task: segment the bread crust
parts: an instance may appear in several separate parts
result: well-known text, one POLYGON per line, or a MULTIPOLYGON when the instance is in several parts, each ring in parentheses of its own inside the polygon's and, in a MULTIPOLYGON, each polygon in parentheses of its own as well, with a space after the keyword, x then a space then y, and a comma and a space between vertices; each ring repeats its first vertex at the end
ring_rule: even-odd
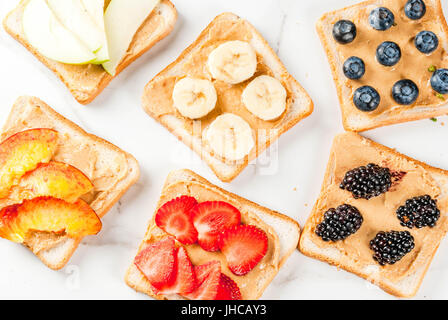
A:
MULTIPOLYGON (((417 282, 411 291, 405 292, 394 286, 390 285, 384 281, 370 278, 369 275, 354 266, 344 264, 340 264, 338 260, 324 254, 315 251, 306 244, 307 240, 312 242, 310 235, 313 231, 311 230, 316 226, 313 222, 314 218, 323 214, 318 209, 318 205, 325 190, 333 170, 333 154, 332 152, 327 166, 319 198, 314 205, 311 213, 306 222, 301 234, 298 247, 299 251, 305 255, 315 259, 323 261, 338 268, 342 269, 355 274, 377 285, 383 290, 388 293, 398 297, 409 298, 415 296, 421 284, 435 254, 440 244, 438 243, 420 274, 417 282)), ((414 163, 422 167, 427 171, 448 178, 448 171, 438 168, 430 166, 423 162, 414 159, 400 153, 395 150, 363 137, 356 133, 352 132, 347 132, 336 136, 344 136, 349 135, 356 136, 362 143, 366 143, 370 146, 378 150, 378 152, 390 154, 414 163)), ((334 142, 332 149, 336 146, 334 142)))
MULTIPOLYGON (((381 3, 381 1, 375 0, 370 0, 326 13, 316 22, 316 29, 326 54, 331 70, 333 79, 336 86, 337 93, 342 115, 343 128, 348 131, 361 132, 368 130, 399 123, 424 119, 434 117, 442 116, 448 114, 448 110, 447 101, 442 101, 438 104, 426 105, 415 105, 409 110, 424 109, 416 113, 402 112, 392 114, 382 119, 379 119, 381 115, 371 117, 369 123, 364 125, 353 123, 349 119, 353 109, 353 104, 346 102, 345 97, 342 90, 345 82, 341 80, 340 71, 343 65, 337 62, 335 58, 329 42, 334 41, 331 34, 325 32, 324 27, 328 20, 337 15, 341 12, 347 10, 354 9, 368 5, 381 3)), ((448 24, 444 17, 440 0, 430 0, 434 2, 435 9, 438 14, 438 19, 444 31, 444 37, 448 39, 448 24)))
MULTIPOLYGON (((124 155, 130 168, 122 180, 123 184, 120 189, 111 191, 106 195, 107 199, 100 208, 95 210, 96 213, 101 219, 110 209, 139 178, 140 172, 137 160, 130 154, 122 150, 113 144, 95 135, 88 133, 71 121, 67 119, 58 113, 41 100, 35 97, 22 96, 18 98, 15 103, 2 130, 1 141, 11 134, 10 133, 15 131, 16 119, 16 115, 21 112, 20 108, 25 108, 29 106, 40 108, 44 113, 49 115, 58 123, 65 127, 68 127, 86 140, 90 140, 88 144, 95 145, 99 145, 117 154, 124 155), (112 191, 116 194, 111 194, 112 191)), ((68 249, 57 263, 53 263, 44 257, 44 250, 38 251, 37 256, 50 268, 56 270, 63 268, 71 257, 82 239, 72 239, 68 238, 68 249)))
MULTIPOLYGON (((297 231, 300 235, 300 226, 295 220, 278 212, 269 209, 225 190, 211 183, 207 180, 190 170, 186 169, 179 170, 175 170, 168 175, 163 187, 162 192, 171 185, 175 184, 177 182, 186 181, 186 180, 199 183, 209 188, 227 196, 236 202, 240 203, 267 214, 281 219, 286 222, 291 224, 297 231)), ((155 295, 151 292, 143 291, 139 286, 139 284, 132 281, 132 274, 136 268, 134 270, 133 262, 128 269, 125 276, 125 281, 130 287, 139 292, 145 293, 156 299, 167 300, 168 297, 159 295, 155 295)), ((280 257, 277 270, 266 282, 264 287, 260 290, 258 294, 254 299, 258 299, 275 276, 276 274, 296 248, 298 243, 298 238, 295 246, 294 243, 284 255, 280 257)), ((151 219, 146 231, 145 240, 151 232, 151 228, 153 225, 154 215, 151 219)), ((144 241, 139 246, 138 252, 140 250, 144 241)), ((162 205, 159 200, 157 207, 162 205)), ((144 279, 143 275, 140 276, 144 279)))
MULTIPOLYGON (((164 38, 173 30, 177 17, 177 12, 173 4, 168 0, 162 0, 158 7, 156 7, 136 33, 131 43, 130 48, 137 46, 141 47, 136 53, 126 56, 117 67, 115 76, 111 76, 104 69, 99 75, 95 75, 90 69, 85 70, 86 75, 83 77, 94 76, 98 78, 96 86, 91 90, 83 90, 78 89, 79 85, 76 85, 65 76, 61 69, 63 64, 49 59, 40 54, 35 48, 31 46, 22 34, 23 32, 12 28, 10 25, 10 19, 20 19, 26 0, 21 0, 20 4, 3 19, 3 27, 11 36, 19 42, 39 60, 52 71, 53 71, 56 75, 67 87, 78 102, 85 105, 91 102, 103 91, 106 86, 128 66, 152 47, 158 42, 164 38), (170 9, 174 18, 166 23, 166 28, 153 39, 149 42, 141 35, 141 31, 157 14, 161 4, 163 5, 170 9)), ((83 79, 79 80, 82 86, 83 79)))
POLYGON ((263 44, 264 48, 268 49, 271 58, 275 59, 276 63, 280 66, 282 75, 286 75, 289 83, 298 90, 306 101, 306 105, 303 112, 298 114, 287 122, 278 127, 278 130, 265 144, 257 146, 256 153, 251 155, 239 163, 231 164, 214 156, 202 142, 196 145, 191 134, 188 139, 178 130, 171 125, 170 122, 163 117, 159 117, 151 111, 151 107, 146 100, 147 93, 152 83, 165 76, 173 68, 177 65, 183 62, 188 55, 199 46, 202 41, 207 38, 210 30, 217 22, 224 20, 241 20, 241 18, 231 12, 227 12, 221 14, 214 18, 193 43, 184 50, 175 61, 171 63, 154 77, 145 87, 142 99, 142 106, 146 113, 151 116, 195 152, 204 160, 219 179, 224 182, 229 182, 236 178, 249 163, 256 158, 284 133, 294 126, 301 120, 307 117, 313 112, 314 106, 312 100, 301 85, 289 73, 277 55, 258 31, 249 22, 248 25, 251 32, 256 35, 263 44), (211 163, 212 159, 222 165, 228 167, 231 173, 227 174, 211 163))

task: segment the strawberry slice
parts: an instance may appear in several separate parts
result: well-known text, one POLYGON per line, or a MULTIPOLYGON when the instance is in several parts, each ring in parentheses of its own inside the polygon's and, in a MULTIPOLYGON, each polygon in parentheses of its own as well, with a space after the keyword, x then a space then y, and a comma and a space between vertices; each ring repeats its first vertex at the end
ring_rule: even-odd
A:
POLYGON ((264 231, 252 225, 238 225, 224 230, 220 236, 219 241, 219 248, 225 256, 230 270, 236 275, 242 276, 246 274, 254 268, 266 254, 268 245, 268 239, 264 231))
POLYGON ((215 299, 216 300, 242 300, 241 292, 240 291, 238 286, 231 278, 226 275, 222 273, 221 275, 220 282, 217 295, 215 299))
POLYGON ((175 271, 174 282, 170 285, 165 286, 160 290, 158 290, 157 294, 180 294, 182 295, 190 293, 197 288, 197 283, 193 265, 192 264, 185 248, 180 246, 177 251, 177 254, 175 266, 175 271))
POLYGON ((189 294, 183 295, 187 298, 193 300, 214 300, 217 295, 220 282, 221 274, 221 265, 219 261, 210 261, 208 263, 194 267, 196 275, 198 287, 194 291, 189 294))
POLYGON ((218 241, 218 235, 225 229, 240 224, 241 214, 239 210, 227 202, 219 201, 205 201, 195 206, 191 211, 194 226, 198 233, 198 243, 205 251, 215 251, 219 250, 218 241))
POLYGON ((158 242, 150 244, 138 253, 134 260, 134 263, 140 271, 144 274, 147 279, 156 290, 160 290, 165 286, 172 284, 174 280, 175 262, 175 255, 176 251, 174 238, 168 236, 167 238, 158 242))
POLYGON ((197 203, 195 198, 188 196, 182 196, 171 200, 162 205, 156 213, 155 220, 157 226, 169 234, 174 236, 180 242, 184 244, 194 244, 197 240, 197 232, 193 225, 190 213, 190 211, 197 203))

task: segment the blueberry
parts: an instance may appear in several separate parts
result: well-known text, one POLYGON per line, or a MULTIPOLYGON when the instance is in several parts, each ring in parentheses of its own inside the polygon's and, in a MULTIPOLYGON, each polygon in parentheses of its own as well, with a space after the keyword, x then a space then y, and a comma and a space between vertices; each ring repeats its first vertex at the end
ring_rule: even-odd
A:
POLYGON ((379 7, 372 10, 369 16, 369 24, 375 29, 380 31, 384 31, 390 28, 394 23, 394 14, 388 9, 384 7, 379 7))
POLYGON ((369 86, 365 86, 358 88, 355 92, 353 97, 353 101, 355 105, 359 110, 367 112, 374 111, 378 106, 380 102, 380 96, 377 91, 373 88, 369 86))
POLYGON ((396 64, 400 60, 401 56, 401 52, 400 48, 396 43, 388 41, 385 41, 378 46, 376 53, 376 57, 379 63, 385 66, 392 66, 396 64))
POLYGON ((448 93, 448 69, 437 69, 433 74, 430 81, 432 88, 439 93, 444 94, 448 93))
POLYGON ((336 41, 342 44, 346 44, 351 42, 355 39, 356 35, 356 27, 354 23, 348 20, 340 20, 334 24, 333 29, 333 36, 336 41))
POLYGON ((421 18, 425 15, 426 11, 426 7, 424 1, 422 0, 408 0, 404 8, 405 13, 408 18, 413 20, 417 20, 421 18))
POLYGON ((415 102, 419 94, 419 90, 417 86, 413 81, 406 79, 400 80, 395 83, 392 89, 392 96, 395 101, 399 104, 404 105, 409 105, 415 102))
POLYGON ((343 65, 343 71, 346 77, 354 80, 359 79, 364 75, 365 71, 365 65, 362 59, 358 58, 359 57, 352 56, 345 61, 343 65))
POLYGON ((421 52, 427 54, 431 53, 435 50, 437 49, 438 45, 439 42, 437 37, 433 32, 429 31, 420 31, 422 32, 418 33, 416 37, 414 42, 417 49, 421 52))

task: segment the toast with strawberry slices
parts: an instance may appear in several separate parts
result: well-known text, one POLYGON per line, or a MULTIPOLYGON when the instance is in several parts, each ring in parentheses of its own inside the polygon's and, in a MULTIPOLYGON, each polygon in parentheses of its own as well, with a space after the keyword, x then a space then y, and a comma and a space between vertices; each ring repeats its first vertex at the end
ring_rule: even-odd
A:
POLYGON ((147 232, 135 258, 128 269, 124 280, 130 287, 157 299, 185 299, 218 300, 241 299, 250 300, 259 298, 287 259, 295 250, 300 233, 300 228, 297 222, 286 216, 263 207, 222 189, 212 184, 192 171, 184 169, 170 173, 166 181, 155 213, 149 224, 147 232))

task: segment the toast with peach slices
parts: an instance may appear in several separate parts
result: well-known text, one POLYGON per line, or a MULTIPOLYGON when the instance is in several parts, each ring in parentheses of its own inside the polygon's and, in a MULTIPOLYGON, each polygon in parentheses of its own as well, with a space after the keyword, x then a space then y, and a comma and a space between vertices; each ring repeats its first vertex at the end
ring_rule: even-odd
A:
POLYGON ((298 223, 286 216, 263 207, 222 189, 189 170, 178 170, 169 174, 163 188, 156 212, 149 224, 147 232, 135 258, 126 273, 125 280, 130 287, 157 299, 198 299, 205 300, 226 299, 258 299, 295 249, 299 239, 300 229, 298 223))
MULTIPOLYGON (((135 34, 127 51, 117 68, 114 76, 107 73, 101 65, 92 64, 78 65, 74 65, 66 64, 52 60, 44 56, 28 42, 22 27, 22 20, 25 6, 30 0, 22 0, 15 9, 8 14, 3 21, 3 27, 8 33, 34 55, 46 66, 55 73, 58 78, 64 83, 77 101, 82 104, 87 104, 93 101, 117 75, 133 62, 150 49, 158 42, 164 38, 173 30, 177 17, 177 12, 173 4, 168 0, 161 0, 154 10, 151 12, 135 34)), ((105 0, 105 8, 110 2, 110 0, 105 0)))
POLYGON ((51 269, 60 269, 67 263, 83 237, 98 233, 102 226, 101 219, 113 205, 138 178, 139 170, 137 162, 132 156, 106 141, 87 133, 77 126, 57 113, 38 98, 30 97, 20 97, 15 103, 2 132, 0 147, 0 179, 1 183, 0 214, 0 237, 25 245, 31 250, 51 269))

